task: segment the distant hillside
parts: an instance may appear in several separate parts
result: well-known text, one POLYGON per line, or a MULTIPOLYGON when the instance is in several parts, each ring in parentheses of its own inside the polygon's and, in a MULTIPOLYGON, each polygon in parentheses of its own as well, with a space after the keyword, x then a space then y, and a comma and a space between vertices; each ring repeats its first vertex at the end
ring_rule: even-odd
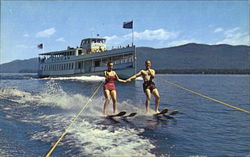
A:
POLYGON ((192 44, 188 44, 180 46, 167 48, 157 49, 149 48, 145 47, 141 47, 137 49, 138 66, 140 68, 144 68, 144 60, 148 59, 152 60, 153 64, 151 65, 156 69, 250 69, 250 61, 249 46, 242 46, 220 45, 207 45, 191 43, 192 44))
MULTIPOLYGON (((156 49, 147 47, 139 47, 136 49, 137 59, 137 65, 138 69, 144 68, 144 64, 145 60, 150 59, 152 62, 152 67, 160 72, 167 73, 186 73, 184 72, 193 73, 199 73, 199 71, 208 71, 208 73, 223 73, 224 70, 228 73, 241 73, 243 70, 243 73, 250 73, 250 61, 249 46, 243 46, 219 45, 210 45, 190 43, 185 45, 167 48, 156 49)), ((38 65, 38 58, 31 58, 33 59, 21 60, 16 60, 12 62, 0 65, 0 72, 7 72, 11 73, 22 72, 36 72, 38 65)))
POLYGON ((21 72, 26 73, 26 72, 29 73, 36 73, 38 68, 38 58, 30 58, 32 59, 20 60, 16 60, 8 63, 2 64, 0 66, 0 72, 3 73, 17 73, 21 72))

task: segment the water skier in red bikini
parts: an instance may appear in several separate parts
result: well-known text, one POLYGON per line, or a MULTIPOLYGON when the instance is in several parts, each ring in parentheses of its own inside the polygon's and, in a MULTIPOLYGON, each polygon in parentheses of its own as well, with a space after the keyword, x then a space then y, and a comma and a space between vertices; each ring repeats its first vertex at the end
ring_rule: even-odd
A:
POLYGON ((110 98, 112 98, 113 104, 113 113, 115 114, 117 111, 117 94, 115 84, 115 80, 119 81, 120 82, 127 82, 127 81, 120 79, 116 73, 113 69, 113 63, 109 61, 107 65, 108 69, 104 71, 104 75, 106 80, 104 81, 106 81, 103 86, 104 93, 105 97, 105 101, 103 109, 103 114, 105 115, 107 114, 106 110, 108 105, 110 101, 110 98))

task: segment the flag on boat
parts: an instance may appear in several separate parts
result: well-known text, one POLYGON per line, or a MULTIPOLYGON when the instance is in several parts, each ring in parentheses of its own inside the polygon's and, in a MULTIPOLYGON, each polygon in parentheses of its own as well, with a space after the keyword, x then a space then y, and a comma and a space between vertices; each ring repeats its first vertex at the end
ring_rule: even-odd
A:
POLYGON ((130 22, 123 22, 123 28, 128 29, 132 29, 133 27, 133 21, 128 21, 130 22))
POLYGON ((37 47, 39 49, 43 49, 43 44, 41 43, 42 44, 38 44, 37 47))

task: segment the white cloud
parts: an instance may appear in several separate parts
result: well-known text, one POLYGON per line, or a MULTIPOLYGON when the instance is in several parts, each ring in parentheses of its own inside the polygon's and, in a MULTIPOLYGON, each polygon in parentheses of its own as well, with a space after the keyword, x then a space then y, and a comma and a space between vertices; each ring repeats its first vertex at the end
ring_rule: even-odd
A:
POLYGON ((104 38, 108 39, 106 40, 109 41, 118 39, 118 36, 114 35, 112 36, 105 36, 104 38))
POLYGON ((218 28, 217 28, 213 31, 216 33, 224 31, 224 29, 220 27, 218 28))
POLYGON ((239 45, 250 45, 249 41, 250 35, 249 37, 249 33, 246 33, 240 32, 240 28, 238 27, 234 27, 236 28, 230 29, 225 31, 224 34, 225 38, 221 41, 220 41, 215 44, 222 44, 239 45))
POLYGON ((26 33, 22 36, 26 37, 29 37, 29 34, 26 33))
POLYGON ((45 30, 44 30, 37 33, 36 36, 37 37, 49 37, 55 33, 56 32, 55 28, 50 28, 45 30))
MULTIPOLYGON (((134 33, 134 37, 135 39, 144 40, 150 40, 148 41, 155 40, 167 40, 171 38, 174 38, 178 36, 178 33, 170 32, 167 31, 163 29, 158 29, 156 30, 146 30, 143 32, 136 32, 134 33)), ((127 34, 129 35, 123 36, 126 37, 131 36, 131 34, 127 34)))
POLYGON ((114 35, 112 36, 106 36, 103 38, 107 39, 107 45, 110 46, 118 46, 126 44, 125 43, 128 39, 114 35))
POLYGON ((224 34, 227 38, 234 37, 237 33, 238 35, 237 31, 239 30, 239 27, 234 27, 236 28, 230 29, 225 31, 224 34))
POLYGON ((238 33, 234 35, 230 35, 230 37, 227 37, 223 40, 216 43, 217 44, 223 44, 238 45, 250 45, 250 39, 249 41, 250 36, 246 33, 245 34, 243 33, 238 33))
MULTIPOLYGON (((138 43, 139 39, 141 41, 153 41, 151 40, 165 41, 169 39, 176 38, 178 35, 178 33, 173 32, 169 32, 163 29, 159 29, 155 30, 146 30, 142 32, 134 32, 134 38, 138 43)), ((117 35, 109 36, 108 36, 103 37, 107 39, 107 45, 118 46, 127 44, 131 42, 132 38, 132 33, 127 34, 122 36, 115 36, 117 35)))
POLYGON ((59 37, 61 38, 56 39, 56 41, 61 42, 65 42, 65 39, 63 37, 59 37))

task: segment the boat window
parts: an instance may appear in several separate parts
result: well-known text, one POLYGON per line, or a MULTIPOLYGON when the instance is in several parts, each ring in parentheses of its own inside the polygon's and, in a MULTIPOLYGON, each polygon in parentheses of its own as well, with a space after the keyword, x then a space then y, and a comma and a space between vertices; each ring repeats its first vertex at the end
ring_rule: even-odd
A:
POLYGON ((102 66, 106 66, 109 61, 109 58, 106 58, 102 59, 102 66))
POLYGON ((78 55, 82 55, 82 50, 78 50, 78 55))
POLYGON ((94 61, 94 65, 95 67, 99 67, 100 65, 100 60, 96 60, 98 61, 94 61))
POLYGON ((120 64, 121 62, 122 56, 114 56, 116 57, 112 57, 114 58, 112 59, 115 65, 116 64, 120 64))

